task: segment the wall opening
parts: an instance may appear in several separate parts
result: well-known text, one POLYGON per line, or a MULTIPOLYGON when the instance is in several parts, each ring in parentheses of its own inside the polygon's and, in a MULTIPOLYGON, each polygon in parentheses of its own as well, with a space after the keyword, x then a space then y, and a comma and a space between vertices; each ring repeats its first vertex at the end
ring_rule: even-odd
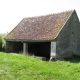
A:
POLYGON ((6 44, 6 51, 9 52, 18 53, 23 51, 23 43, 21 42, 17 42, 7 41, 6 44))
POLYGON ((21 42, 14 42, 14 52, 21 53, 19 52, 23 52, 23 43, 21 42))
MULTIPOLYGON (((50 54, 51 42, 28 42, 28 52, 31 56, 32 55, 43 57, 50 58, 50 54)), ((7 49, 6 51, 9 52, 18 53, 23 52, 23 43, 21 42, 16 42, 8 41, 7 44, 6 50, 7 49)))
POLYGON ((71 33, 74 34, 74 32, 71 33))
POLYGON ((50 58, 50 42, 30 42, 32 43, 28 43, 28 50, 29 54, 32 54, 30 55, 34 54, 35 56, 39 56, 43 57, 50 58))

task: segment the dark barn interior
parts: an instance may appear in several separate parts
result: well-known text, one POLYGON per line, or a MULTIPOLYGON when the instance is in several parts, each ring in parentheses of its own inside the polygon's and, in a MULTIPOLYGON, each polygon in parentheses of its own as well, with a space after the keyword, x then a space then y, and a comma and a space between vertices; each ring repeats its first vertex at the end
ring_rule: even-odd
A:
POLYGON ((50 42, 34 42, 32 43, 28 43, 28 50, 29 54, 35 54, 33 55, 38 56, 50 58, 50 42))
POLYGON ((6 49, 7 47, 7 52, 11 52, 18 53, 22 51, 23 51, 23 43, 21 42, 7 41, 6 45, 7 45, 6 49))
MULTIPOLYGON (((50 58, 50 42, 28 42, 28 51, 29 55, 33 55, 43 57, 50 58)), ((23 52, 23 43, 21 42, 14 42, 10 41, 8 42, 7 43, 7 50, 11 52, 18 53, 23 52)), ((27 42, 26 41, 26 43, 27 43, 27 42)))
POLYGON ((21 42, 15 42, 14 45, 14 52, 17 52, 18 53, 23 51, 23 43, 21 42))

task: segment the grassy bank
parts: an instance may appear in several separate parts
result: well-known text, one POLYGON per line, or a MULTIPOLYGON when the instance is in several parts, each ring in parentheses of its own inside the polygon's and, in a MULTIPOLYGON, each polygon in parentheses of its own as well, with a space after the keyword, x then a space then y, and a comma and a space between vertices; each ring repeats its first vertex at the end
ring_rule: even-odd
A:
POLYGON ((78 58, 68 60, 64 61, 49 62, 43 61, 40 60, 32 57, 28 57, 23 55, 13 54, 6 53, 0 52, 0 80, 80 80, 80 59, 78 58))

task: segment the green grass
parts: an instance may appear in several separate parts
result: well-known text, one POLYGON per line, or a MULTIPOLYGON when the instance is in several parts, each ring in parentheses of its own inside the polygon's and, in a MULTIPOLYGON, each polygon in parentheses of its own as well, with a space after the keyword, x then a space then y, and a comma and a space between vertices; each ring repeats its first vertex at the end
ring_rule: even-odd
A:
POLYGON ((54 62, 42 61, 36 58, 26 56, 19 54, 21 55, 17 54, 12 54, 1 52, 0 53, 0 80, 80 80, 80 59, 78 58, 73 59, 73 58, 69 60, 61 61, 57 60, 59 61, 54 62))

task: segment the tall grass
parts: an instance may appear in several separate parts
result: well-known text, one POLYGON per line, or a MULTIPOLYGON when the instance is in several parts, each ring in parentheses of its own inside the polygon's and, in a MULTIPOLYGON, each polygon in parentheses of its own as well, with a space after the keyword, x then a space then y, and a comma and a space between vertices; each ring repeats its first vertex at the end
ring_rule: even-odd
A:
POLYGON ((53 62, 43 61, 33 57, 21 55, 22 54, 12 54, 0 52, 0 80, 80 80, 80 58, 75 58, 75 59, 73 58, 69 60, 59 61, 53 62))

